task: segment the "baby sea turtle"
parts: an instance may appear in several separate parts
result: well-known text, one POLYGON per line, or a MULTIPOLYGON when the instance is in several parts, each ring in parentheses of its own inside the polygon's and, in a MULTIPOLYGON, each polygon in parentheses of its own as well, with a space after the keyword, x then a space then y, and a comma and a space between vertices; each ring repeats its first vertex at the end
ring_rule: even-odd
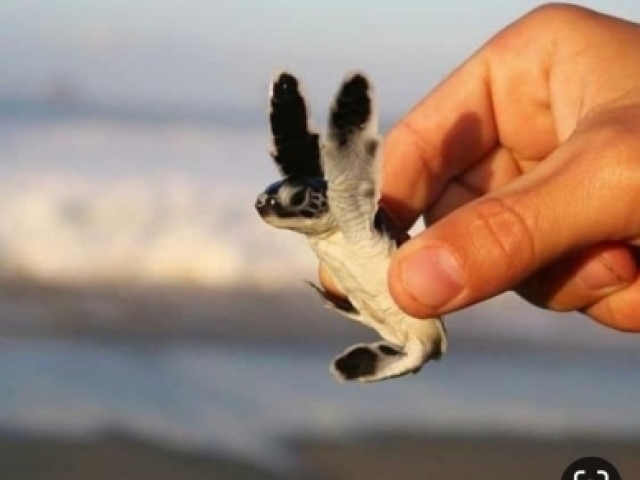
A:
POLYGON ((440 318, 416 319, 403 312, 393 301, 387 286, 387 273, 391 257, 398 245, 398 241, 378 204, 380 188, 381 140, 379 135, 372 86, 362 73, 354 73, 344 80, 336 96, 330 112, 327 134, 322 138, 308 128, 307 109, 297 78, 289 73, 280 73, 270 86, 270 121, 274 145, 272 156, 284 178, 269 186, 257 197, 256 208, 263 220, 274 227, 292 230, 305 235, 318 258, 327 268, 334 282, 348 298, 338 297, 312 284, 329 306, 348 318, 373 328, 385 341, 351 346, 334 360, 331 370, 339 381, 373 382, 418 372, 427 361, 438 358, 445 352, 447 344, 445 328, 440 318))

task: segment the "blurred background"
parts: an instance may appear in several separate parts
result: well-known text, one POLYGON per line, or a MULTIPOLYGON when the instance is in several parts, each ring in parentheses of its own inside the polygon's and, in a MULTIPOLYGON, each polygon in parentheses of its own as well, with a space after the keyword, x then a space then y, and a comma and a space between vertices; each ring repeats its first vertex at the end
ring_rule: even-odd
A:
MULTIPOLYGON (((368 72, 376 84, 385 129, 495 32, 540 3, 532 0, 353 2, 146 0, 59 0, 55 2, 4 0, 0 3, 0 224, 0 479, 12 479, 283 479, 422 478, 454 480, 472 478, 559 478, 565 467, 579 456, 600 455, 617 464, 624 479, 640 473, 640 348, 638 337, 609 331, 577 316, 542 312, 507 294, 449 317, 450 351, 445 361, 427 366, 420 375, 373 386, 337 385, 327 370, 330 360, 347 345, 373 336, 327 311, 302 282, 315 277, 316 264, 303 238, 266 227, 253 211, 254 196, 277 177, 268 155, 267 92, 271 74, 290 68, 304 79, 316 125, 323 125, 330 99, 345 71, 357 68, 368 72)), ((581 4, 634 20, 640 20, 638 0, 600 0, 581 4)))

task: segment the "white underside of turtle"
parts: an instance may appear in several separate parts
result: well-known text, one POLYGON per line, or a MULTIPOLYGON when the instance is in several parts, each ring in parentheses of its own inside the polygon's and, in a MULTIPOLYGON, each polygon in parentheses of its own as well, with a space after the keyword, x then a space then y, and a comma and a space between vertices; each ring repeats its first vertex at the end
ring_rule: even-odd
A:
POLYGON ((312 249, 327 269, 337 287, 346 295, 346 300, 312 285, 324 299, 327 305, 344 316, 376 330, 383 340, 374 343, 353 345, 333 360, 331 371, 339 381, 373 382, 418 372, 425 363, 445 353, 447 344, 446 333, 441 318, 417 319, 405 314, 393 301, 387 285, 387 274, 391 258, 398 244, 379 209, 381 146, 371 84, 364 75, 357 73, 348 76, 341 85, 331 109, 327 132, 322 139, 308 128, 307 107, 297 79, 289 73, 281 73, 273 81, 270 94, 271 107, 270 120, 274 144, 272 155, 284 179, 269 186, 257 199, 256 207, 264 221, 278 228, 290 229, 306 235, 312 249))

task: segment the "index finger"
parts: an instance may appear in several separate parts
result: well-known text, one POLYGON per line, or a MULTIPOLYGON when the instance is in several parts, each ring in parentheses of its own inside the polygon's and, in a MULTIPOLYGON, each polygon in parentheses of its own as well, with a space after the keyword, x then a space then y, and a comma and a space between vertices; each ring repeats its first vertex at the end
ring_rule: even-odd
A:
POLYGON ((449 180, 465 170, 478 159, 485 155, 497 141, 497 134, 488 86, 487 67, 479 58, 473 57, 456 71, 396 124, 385 140, 382 191, 382 202, 391 212, 395 220, 405 228, 409 228, 439 194, 449 180))
POLYGON ((403 227, 408 228, 428 207, 444 188, 447 182, 490 154, 492 150, 500 146, 513 158, 543 158, 558 144, 549 100, 548 73, 554 34, 546 34, 552 12, 534 11, 498 34, 466 61, 415 107, 392 129, 385 142, 382 189, 382 202, 403 227))

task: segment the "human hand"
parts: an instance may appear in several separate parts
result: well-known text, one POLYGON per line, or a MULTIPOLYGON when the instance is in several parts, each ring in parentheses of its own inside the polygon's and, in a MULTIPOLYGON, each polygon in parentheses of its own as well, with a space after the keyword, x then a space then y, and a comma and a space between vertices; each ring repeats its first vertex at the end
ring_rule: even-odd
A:
POLYGON ((424 213, 432 225, 399 248, 389 271, 389 288, 398 305, 412 315, 425 318, 459 309, 510 289, 539 306, 561 311, 580 310, 601 323, 621 330, 640 331, 640 283, 636 261, 640 235, 640 26, 577 7, 553 5, 536 9, 494 37, 401 120, 385 140, 382 204, 405 229, 424 213))
MULTIPOLYGON (((459 309, 511 289, 536 305, 560 311, 580 310, 605 325, 624 331, 640 331, 640 283, 636 261, 640 239, 640 121, 640 26, 574 6, 553 5, 539 8, 499 33, 421 102, 390 132, 385 144, 382 204, 404 230, 409 228, 422 214, 433 225, 402 246, 394 258, 389 273, 389 288, 399 306, 412 315, 425 318, 459 309)), ((326 289, 338 292, 327 273, 321 267, 320 278, 326 289)))

